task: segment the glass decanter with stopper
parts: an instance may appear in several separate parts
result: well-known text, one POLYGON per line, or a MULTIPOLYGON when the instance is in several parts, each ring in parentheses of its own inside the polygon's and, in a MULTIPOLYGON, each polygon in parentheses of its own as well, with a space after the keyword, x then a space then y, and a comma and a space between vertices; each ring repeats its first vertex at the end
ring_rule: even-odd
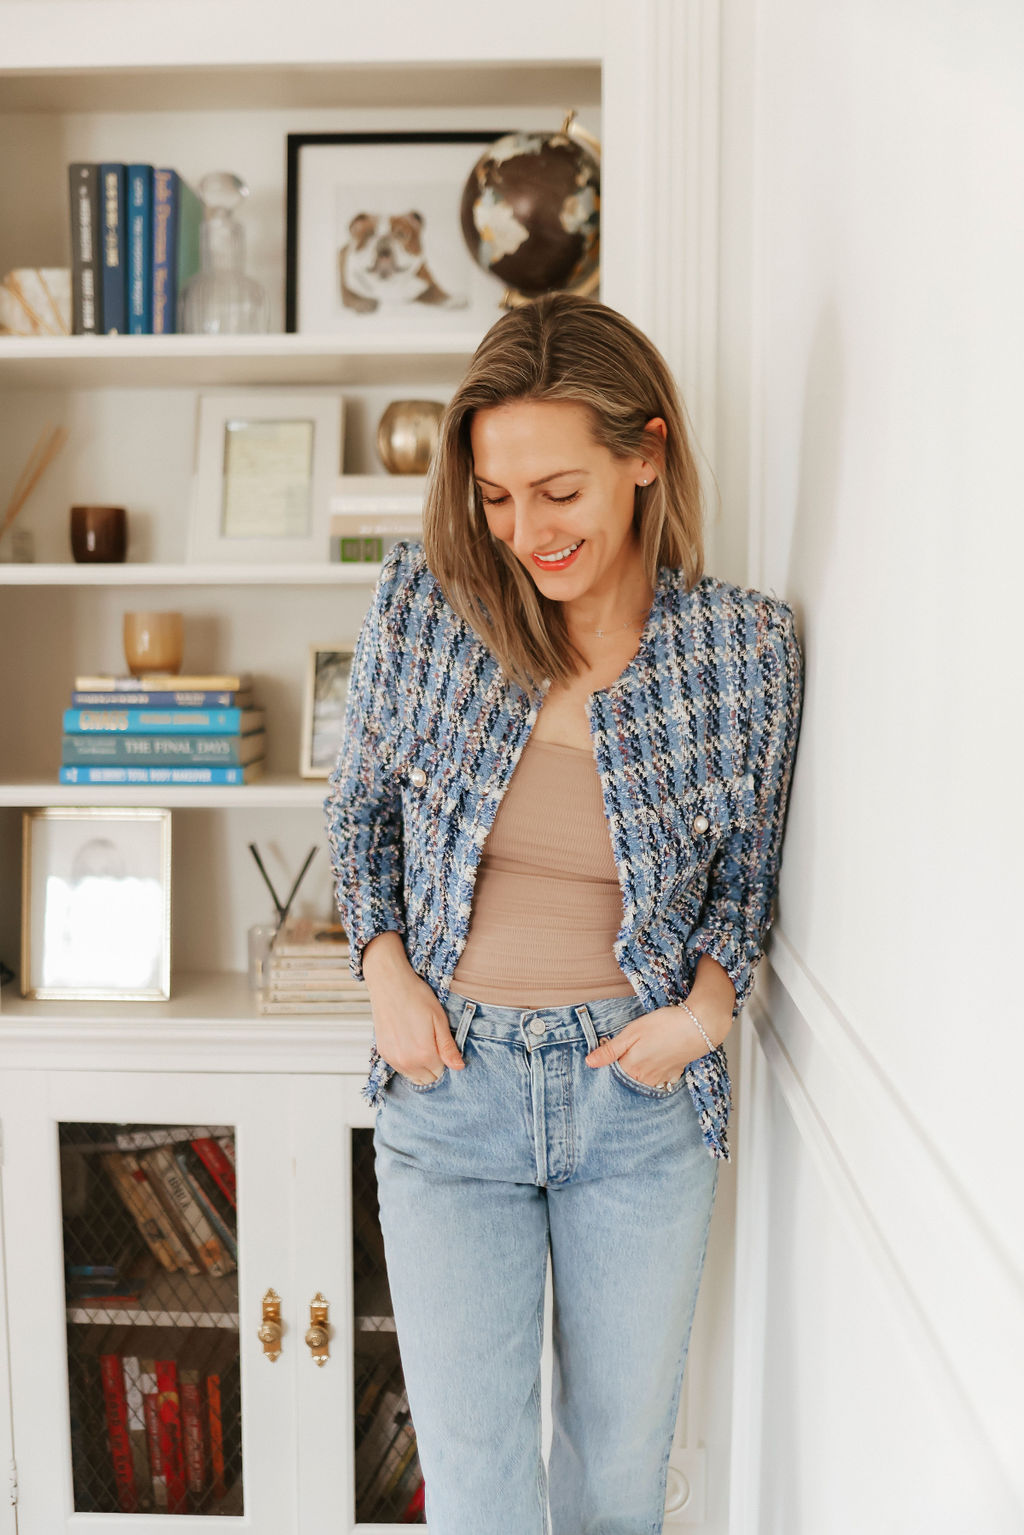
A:
POLYGON ((206 210, 200 230, 200 270, 186 285, 180 300, 179 330, 194 334, 242 334, 267 333, 269 326, 269 302, 264 286, 245 273, 245 229, 234 214, 239 203, 250 194, 248 186, 239 176, 228 172, 212 172, 203 176, 196 188, 206 210))

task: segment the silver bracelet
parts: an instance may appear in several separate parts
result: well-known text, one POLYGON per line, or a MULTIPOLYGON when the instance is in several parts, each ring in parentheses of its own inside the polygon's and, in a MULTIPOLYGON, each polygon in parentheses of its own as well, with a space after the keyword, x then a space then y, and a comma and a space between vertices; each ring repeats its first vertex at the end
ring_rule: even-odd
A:
POLYGON ((709 1051, 715 1050, 715 1047, 696 1016, 685 1001, 681 1001, 679 1005, 685 1009, 697 1027, 707 1044, 709 1051))

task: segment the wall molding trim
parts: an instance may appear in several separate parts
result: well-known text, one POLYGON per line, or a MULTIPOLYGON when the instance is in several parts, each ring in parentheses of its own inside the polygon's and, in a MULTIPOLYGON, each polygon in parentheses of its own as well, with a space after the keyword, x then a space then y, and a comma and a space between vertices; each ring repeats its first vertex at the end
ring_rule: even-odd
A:
POLYGON ((624 313, 655 341, 679 384, 696 440, 694 445, 707 495, 708 521, 713 520, 718 500, 709 468, 715 462, 718 325, 720 0, 650 0, 641 6, 626 0, 606 0, 605 23, 607 39, 602 78, 602 301, 624 313), (616 228, 631 230, 629 238, 616 238, 616 228))
POLYGON ((759 1486, 757 1411, 747 1405, 761 1402, 764 1319, 763 1273, 766 1244, 762 1220, 771 1165, 767 1107, 773 1084, 778 1088, 833 1203, 868 1258, 880 1292, 912 1346, 929 1390, 984 1454, 1014 1506, 1024 1512, 1024 1469, 1021 1422, 1006 1413, 1005 1403, 1019 1401, 1019 1368, 1024 1355, 1024 1284, 991 1231, 982 1223, 958 1182, 838 1008, 808 972, 781 930, 775 927, 766 946, 764 971, 746 1012, 751 1025, 740 1030, 742 1141, 739 1145, 737 1200, 737 1299, 733 1495, 740 1503, 730 1522, 735 1530, 757 1530, 756 1508, 743 1510, 743 1486, 759 1486))

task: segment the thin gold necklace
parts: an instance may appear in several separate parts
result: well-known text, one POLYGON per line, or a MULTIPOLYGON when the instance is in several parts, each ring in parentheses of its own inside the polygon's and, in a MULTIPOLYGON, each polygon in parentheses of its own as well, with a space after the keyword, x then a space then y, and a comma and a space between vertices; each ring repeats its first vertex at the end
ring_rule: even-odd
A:
POLYGON ((619 629, 626 628, 642 628, 646 621, 648 614, 643 614, 639 620, 630 620, 612 630, 598 629, 588 632, 601 637, 613 633, 617 633, 619 629))

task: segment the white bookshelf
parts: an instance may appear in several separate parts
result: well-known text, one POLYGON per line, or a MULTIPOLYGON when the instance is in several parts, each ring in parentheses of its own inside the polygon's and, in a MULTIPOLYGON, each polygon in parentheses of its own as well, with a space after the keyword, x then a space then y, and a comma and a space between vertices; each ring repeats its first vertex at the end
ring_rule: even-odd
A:
POLYGON ((67 1003, 20 998, 13 983, 0 994, 0 1125, 4 1147, 6 1267, 0 1266, 0 1319, 8 1306, 13 1389, 0 1379, 0 1446, 16 1473, 19 1501, 0 1499, 0 1535, 68 1535, 85 1520, 101 1535, 148 1525, 132 1515, 71 1513, 57 1147, 51 1118, 226 1123, 236 1126, 247 1209, 238 1326, 246 1358, 245 1524, 257 1535, 406 1528, 379 1520, 358 1526, 350 1499, 353 1383, 350 1130, 373 1122, 357 1091, 367 1065, 371 1018, 256 1014, 245 977, 245 929, 272 913, 247 843, 256 842, 279 889, 288 889, 311 844, 318 846, 295 911, 324 916, 335 910, 322 811, 327 783, 297 774, 303 670, 308 643, 342 645, 356 636, 378 565, 190 565, 185 554, 197 396, 208 388, 333 386, 346 407, 342 477, 376 473, 375 424, 393 398, 448 399, 481 337, 427 326, 354 347, 333 336, 284 334, 285 142, 288 132, 559 127, 570 108, 603 143, 601 297, 649 332, 679 378, 704 452, 714 461, 717 184, 718 0, 569 0, 557 7, 535 0, 490 13, 471 0, 416 7, 399 0, 362 8, 318 0, 202 0, 0 0, 0 268, 69 265, 66 165, 73 160, 173 164, 193 186, 207 169, 233 169, 247 180, 247 266, 272 299, 269 336, 0 338, 0 506, 44 424, 64 422, 73 436, 20 520, 34 534, 38 564, 0 567, 0 955, 16 969, 19 960, 22 811, 56 805, 158 805, 172 807, 172 996, 166 1003, 67 1003), (57 781, 61 720, 75 674, 124 671, 120 620, 128 607, 179 607, 186 616, 185 671, 249 671, 267 716, 268 760, 263 779, 240 787, 61 786, 57 781), (74 565, 67 542, 68 507, 88 501, 129 507, 128 561, 118 566, 74 565), (290 1308, 286 1355, 270 1370, 256 1351, 259 1293, 273 1282, 290 1308), (331 1289, 332 1366, 311 1371, 301 1309, 321 1286, 331 1289))

